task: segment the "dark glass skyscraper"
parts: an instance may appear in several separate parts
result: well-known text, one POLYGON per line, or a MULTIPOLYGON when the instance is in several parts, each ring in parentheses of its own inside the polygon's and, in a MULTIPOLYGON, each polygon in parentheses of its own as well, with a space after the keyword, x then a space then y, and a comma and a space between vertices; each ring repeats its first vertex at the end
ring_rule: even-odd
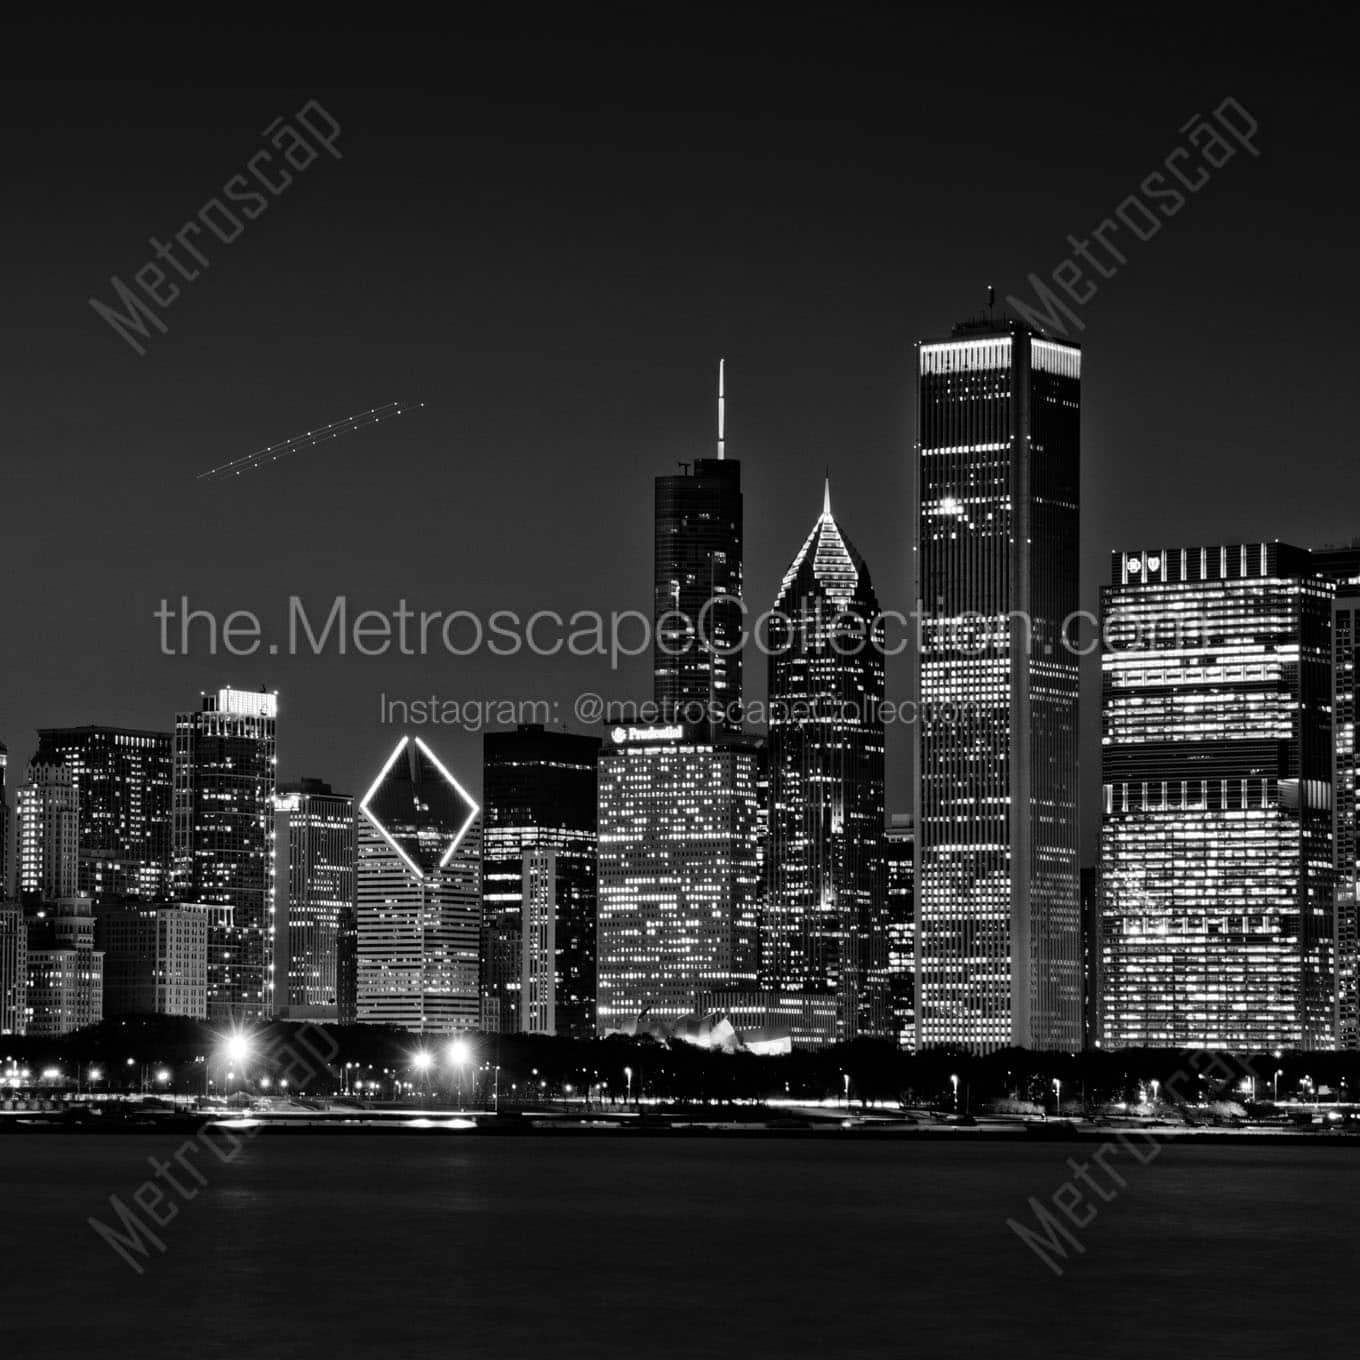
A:
POLYGON ((354 909, 357 848, 355 802, 349 795, 334 792, 329 784, 313 778, 280 785, 275 806, 276 899, 275 912, 276 1008, 289 1018, 339 1019, 339 936, 343 914, 354 909))
POLYGON ((36 763, 65 766, 71 773, 78 799, 78 892, 95 900, 96 906, 132 899, 147 901, 164 900, 169 890, 173 754, 171 734, 98 726, 40 729, 36 763))
POLYGON ((1104 1046, 1212 1047, 1242 1051, 1331 1047, 1335 1021, 1332 839, 1331 608, 1335 588, 1304 549, 1260 542, 1207 547, 1142 549, 1113 554, 1110 583, 1103 592, 1103 808, 1100 881, 1101 1025, 1104 1046))
POLYGON ((917 578, 921 625, 917 759, 917 902, 919 945, 918 1033, 921 1046, 956 1043, 982 1052, 1013 1045, 1075 1050, 1081 1043, 1081 948, 1078 887, 1077 754, 1078 658, 1059 635, 1064 622, 1078 607, 1078 505, 1080 434, 1080 350, 1007 319, 960 324, 950 339, 918 343, 917 471, 919 502, 917 578))
POLYGON ((216 908, 209 916, 208 1012, 211 1019, 238 1021, 269 1016, 274 1007, 273 980, 273 824, 276 783, 276 694, 225 689, 203 696, 202 709, 176 716, 172 834, 174 894, 179 901, 216 908))
POLYGON ((484 734, 483 797, 482 953, 483 991, 489 1005, 488 1017, 501 1032, 542 1031, 551 1012, 553 1032, 583 1039, 595 1033, 596 941, 597 766, 600 739, 527 723, 509 731, 484 734), (551 918, 525 936, 526 905, 534 913, 535 885, 544 874, 540 904, 551 918), (526 1006, 525 977, 532 978, 538 991, 535 1007, 526 1006), (546 941, 551 933, 551 959, 537 957, 535 940, 546 941))
POLYGON ((884 656, 876 638, 881 612, 867 566, 832 517, 828 484, 823 510, 785 575, 772 613, 768 640, 770 698, 768 881, 762 936, 762 984, 771 990, 830 994, 838 997, 837 1030, 840 1039, 891 1035, 884 832, 884 656))
POLYGON ((718 456, 681 465, 681 473, 655 479, 654 601, 653 616, 654 696, 665 720, 693 724, 709 721, 718 712, 717 732, 741 730, 738 716, 727 708, 742 699, 742 662, 740 641, 743 625, 740 603, 743 593, 743 507, 739 462, 725 457, 723 376, 720 368, 718 456))

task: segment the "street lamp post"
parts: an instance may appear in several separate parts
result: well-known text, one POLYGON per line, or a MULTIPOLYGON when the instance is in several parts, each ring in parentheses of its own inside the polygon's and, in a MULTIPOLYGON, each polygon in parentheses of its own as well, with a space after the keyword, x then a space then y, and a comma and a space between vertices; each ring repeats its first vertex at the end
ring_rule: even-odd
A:
POLYGON ((465 1038, 457 1038, 452 1041, 448 1049, 448 1057, 458 1074, 459 1104, 459 1110, 464 1109, 464 1076, 466 1068, 472 1057, 471 1046, 465 1038))
POLYGON ((631 1092, 632 1088, 633 1070, 630 1066, 626 1066, 624 1070, 626 1081, 626 1094, 625 1107, 631 1104, 632 1098, 631 1092))
POLYGON ((950 1079, 953 1090, 953 1103, 955 1115, 957 1114, 959 1105, 958 1098, 959 1083, 960 1079, 957 1074, 951 1074, 950 1079))

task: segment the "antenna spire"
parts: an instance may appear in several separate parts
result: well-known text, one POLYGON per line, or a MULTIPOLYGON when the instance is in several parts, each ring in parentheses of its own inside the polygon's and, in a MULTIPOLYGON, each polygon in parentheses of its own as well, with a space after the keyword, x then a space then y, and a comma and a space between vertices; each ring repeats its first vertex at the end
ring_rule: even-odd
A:
POLYGON ((825 473, 823 515, 829 518, 831 517, 831 501, 829 469, 825 473))
POLYGON ((718 423, 717 458, 722 461, 725 457, 725 358, 720 358, 718 381, 718 423))

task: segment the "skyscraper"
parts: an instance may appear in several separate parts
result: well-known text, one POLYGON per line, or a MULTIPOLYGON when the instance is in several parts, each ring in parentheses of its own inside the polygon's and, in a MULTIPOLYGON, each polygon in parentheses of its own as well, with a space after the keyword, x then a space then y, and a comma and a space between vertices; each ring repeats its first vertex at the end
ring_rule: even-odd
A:
POLYGON ((216 907, 210 918, 208 988, 209 1018, 236 1021, 266 1017, 273 1012, 273 802, 276 789, 277 694, 226 689, 203 696, 201 710, 177 714, 175 736, 172 841, 174 895, 178 901, 216 907))
POLYGON ((1238 1049, 1331 1048, 1335 1017, 1332 877, 1331 582, 1321 577, 1306 551, 1275 542, 1115 552, 1103 601, 1103 810, 1099 891, 1103 1044, 1238 1049))
POLYGON ((20 899, 29 906, 73 898, 77 894, 79 830, 78 796, 71 769, 65 765, 33 763, 29 768, 28 783, 18 792, 18 850, 20 899))
POLYGON ((757 976, 758 809, 756 744, 734 738, 716 743, 674 724, 660 727, 617 727, 601 751, 599 770, 599 1032, 631 1032, 639 1021, 674 1022, 692 1011, 701 992, 753 991, 757 976))
POLYGON ((524 724, 511 731, 484 734, 483 792, 482 961, 484 991, 490 1004, 489 1017, 503 1033, 531 1028, 523 990, 526 911, 531 914, 544 947, 550 930, 553 959, 533 955, 531 971, 540 994, 532 1012, 539 1032, 551 1001, 553 1032, 583 1039, 594 1034, 596 997, 597 813, 597 767, 600 738, 524 724))
POLYGON ((768 642, 770 719, 769 878, 761 938, 763 987, 779 991, 832 994, 838 998, 838 1038, 890 1036, 884 825, 884 656, 878 637, 881 613, 866 564, 832 517, 828 481, 822 512, 785 574, 771 616, 768 642))
POLYGON ((357 886, 357 1020, 362 1023, 392 1024, 419 1033, 445 1034, 476 1027, 479 1021, 480 831, 478 806, 421 739, 403 737, 360 804, 357 886))
POLYGON ((954 1043, 984 1052, 1011 1045, 1075 1050, 1081 1043, 1081 952, 1078 891, 1077 758, 1078 658, 1059 633, 1077 607, 1080 351, 1072 344, 1049 340, 1017 321, 987 319, 957 326, 951 339, 918 343, 917 475, 919 488, 918 603, 921 612, 916 759, 917 812, 918 1034, 922 1046, 954 1043))
POLYGON ((716 732, 740 732, 740 718, 732 705, 741 703, 742 679, 743 513, 739 462, 726 458, 724 364, 720 364, 716 456, 681 465, 680 474, 658 477, 655 484, 654 600, 653 621, 654 695, 664 722, 714 725, 716 732))
POLYGON ((354 908, 356 887, 357 833, 354 799, 334 792, 329 784, 317 779, 281 784, 275 802, 275 972, 278 1013, 292 1019, 337 1020, 339 1012, 339 937, 343 913, 354 908))
POLYGON ((1332 655, 1332 709, 1334 736, 1333 797, 1335 958, 1336 994, 1334 1025, 1337 1049, 1360 1049, 1360 823, 1360 743, 1357 739, 1357 724, 1360 720, 1360 586, 1349 582, 1339 587, 1333 606, 1332 655))
POLYGON ((40 730, 35 763, 67 767, 77 794, 79 832, 78 891, 100 903, 125 899, 164 900, 169 888, 173 754, 171 734, 98 726, 40 730))

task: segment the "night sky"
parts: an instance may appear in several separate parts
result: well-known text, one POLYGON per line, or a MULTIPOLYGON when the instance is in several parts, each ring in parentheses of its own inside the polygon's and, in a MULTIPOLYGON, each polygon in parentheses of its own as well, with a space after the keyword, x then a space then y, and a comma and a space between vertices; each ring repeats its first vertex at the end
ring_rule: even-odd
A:
MULTIPOLYGON (((1045 29, 1026 6, 1000 26, 963 9, 955 21, 856 17, 842 6, 793 16, 676 6, 469 17, 393 39, 372 28, 167 37, 18 27, 7 40, 5 326, 0 738, 26 763, 39 726, 96 722, 161 728, 223 682, 280 689, 280 777, 317 776, 362 793, 397 734, 378 725, 378 696, 557 700, 650 697, 650 664, 522 658, 161 657, 153 611, 163 596, 282 625, 289 595, 379 609, 650 610, 652 478, 712 449, 717 358, 728 357, 728 452, 744 465, 747 600, 763 609, 820 509, 823 469, 830 467, 836 518, 866 557, 884 605, 909 609, 912 345, 1050 269, 1184 139, 1180 125, 1233 95, 1260 121, 1259 159, 1240 152, 1152 241, 1127 244, 1128 261, 1082 311, 1084 348, 1083 599, 1093 609, 1111 547, 1287 538, 1310 545, 1360 535, 1360 467, 1353 435, 1355 186, 1354 38, 1320 10, 1290 9, 1288 33, 1190 9, 1110 11, 1045 29), (88 305, 134 274, 262 145, 265 126, 314 98, 340 121, 339 160, 322 155, 233 244, 203 243, 210 265, 161 316, 168 327, 139 358, 88 305), (195 481, 195 473, 312 427, 394 399, 425 409, 224 483, 195 481)), ((426 728, 425 737, 472 788, 480 788, 480 735, 426 728)), ((1090 664, 1083 717, 1088 856, 1095 822, 1098 668, 1090 664)), ((909 748, 903 728, 889 735, 891 802, 905 807, 909 748)), ((764 659, 748 657, 748 692, 764 694, 764 659)), ((906 697, 906 666, 889 665, 890 697, 906 697)))

